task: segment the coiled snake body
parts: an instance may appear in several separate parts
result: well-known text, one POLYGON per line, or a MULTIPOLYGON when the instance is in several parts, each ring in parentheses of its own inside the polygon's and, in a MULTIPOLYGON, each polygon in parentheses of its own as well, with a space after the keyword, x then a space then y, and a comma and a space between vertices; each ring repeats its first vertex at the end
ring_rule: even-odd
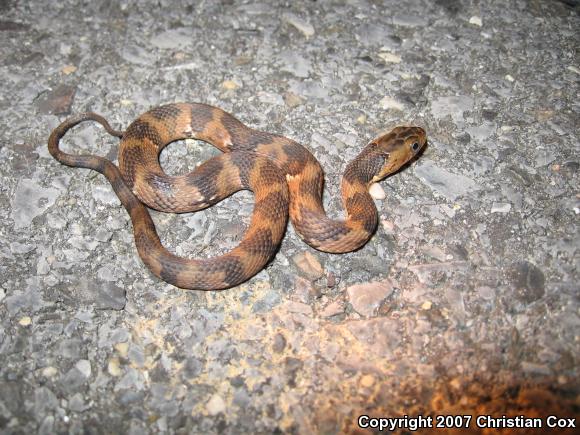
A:
POLYGON ((141 115, 123 132, 113 130, 102 116, 90 112, 73 116, 54 129, 49 138, 48 147, 52 156, 65 165, 93 169, 105 175, 131 218, 137 250, 142 260, 155 275, 176 286, 189 289, 214 290, 227 288, 240 284, 260 271, 274 254, 283 236, 289 215, 296 231, 306 243, 321 251, 339 253, 355 250, 365 244, 376 229, 379 214, 368 192, 369 185, 396 171, 416 155, 426 142, 425 131, 418 127, 397 127, 390 132, 371 141, 347 167, 343 175, 341 190, 346 220, 332 220, 327 217, 322 204, 324 174, 318 162, 308 150, 288 138, 251 129, 221 109, 203 104, 176 103, 157 107, 141 115), (227 254, 209 259, 189 259, 176 256, 163 247, 146 206, 165 212, 190 212, 210 206, 241 189, 253 190, 255 197, 254 211, 250 225, 239 245, 227 254), (86 120, 98 121, 111 134, 121 138, 119 153, 119 168, 107 159, 92 155, 71 155, 59 150, 59 141, 69 129, 86 120), (171 176, 164 173, 159 163, 159 152, 170 143, 188 137, 208 142, 225 153, 207 161, 187 175, 171 176))

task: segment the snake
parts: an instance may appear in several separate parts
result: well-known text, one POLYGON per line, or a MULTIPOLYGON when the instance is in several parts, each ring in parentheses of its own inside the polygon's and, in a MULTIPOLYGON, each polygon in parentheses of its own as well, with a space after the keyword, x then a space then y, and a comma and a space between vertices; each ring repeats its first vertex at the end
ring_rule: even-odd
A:
POLYGON ((276 253, 283 238, 289 218, 301 239, 317 250, 330 253, 343 253, 360 249, 371 237, 378 226, 378 211, 369 192, 370 185, 398 171, 421 152, 427 143, 426 130, 416 126, 398 126, 370 141, 347 166, 343 174, 340 188, 344 213, 344 219, 330 219, 324 210, 323 201, 324 172, 319 162, 308 149, 293 140, 283 136, 250 128, 229 113, 217 107, 200 103, 173 103, 155 107, 140 115, 123 131, 114 130, 105 118, 93 112, 80 113, 65 120, 51 132, 48 142, 48 150, 55 159, 65 165, 95 170, 106 177, 131 219, 136 248, 141 259, 154 275, 181 289, 217 290, 230 288, 241 284, 261 271, 276 253), (197 211, 211 206, 240 190, 251 190, 254 195, 254 207, 250 224, 237 246, 223 255, 196 259, 177 256, 163 246, 149 212, 149 208, 165 212, 183 213, 197 211), (106 158, 90 154, 70 154, 60 150, 60 141, 69 130, 80 123, 89 120, 99 123, 109 134, 120 138, 118 166, 106 158), (222 152, 185 175, 167 175, 161 167, 158 157, 165 146, 173 142, 185 139, 197 139, 211 144, 222 152))

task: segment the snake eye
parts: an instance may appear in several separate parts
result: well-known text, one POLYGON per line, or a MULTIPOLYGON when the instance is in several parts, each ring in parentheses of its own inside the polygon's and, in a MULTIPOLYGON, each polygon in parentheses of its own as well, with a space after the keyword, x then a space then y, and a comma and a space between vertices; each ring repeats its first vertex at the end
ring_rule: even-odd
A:
POLYGON ((415 152, 417 152, 418 151, 420 147, 418 143, 416 142, 414 142, 411 146, 412 150, 415 152))

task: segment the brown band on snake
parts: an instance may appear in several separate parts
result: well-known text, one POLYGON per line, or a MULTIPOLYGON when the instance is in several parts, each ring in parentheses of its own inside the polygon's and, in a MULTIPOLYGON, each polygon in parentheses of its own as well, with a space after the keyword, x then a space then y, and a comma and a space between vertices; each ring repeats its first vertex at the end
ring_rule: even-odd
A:
POLYGON ((248 279, 260 270, 275 252, 283 235, 288 214, 297 232, 308 244, 322 251, 340 253, 355 250, 365 244, 376 229, 379 214, 367 190, 371 184, 395 172, 416 155, 426 142, 425 131, 418 127, 397 127, 387 134, 374 139, 346 168, 341 185, 341 191, 345 215, 345 220, 332 220, 325 213, 322 202, 324 175, 319 163, 307 149, 288 138, 251 129, 223 110, 203 104, 178 103, 157 107, 141 115, 122 134, 111 129, 103 118, 93 113, 83 114, 66 121, 54 130, 49 140, 49 150, 54 157, 64 164, 94 169, 105 175, 131 216, 137 248, 142 259, 155 274, 170 283, 183 288, 218 289, 234 286, 248 279), (193 260, 174 256, 161 245, 148 211, 140 201, 152 208, 168 212, 187 212, 202 209, 218 202, 240 189, 254 190, 255 204, 251 224, 239 246, 226 255, 205 260, 193 260), (58 141, 71 127, 88 118, 99 122, 112 134, 122 137, 119 153, 119 169, 108 160, 95 156, 74 156, 58 150, 58 141), (187 137, 209 142, 225 153, 206 162, 189 174, 169 177, 159 165, 159 152, 170 143, 187 137))

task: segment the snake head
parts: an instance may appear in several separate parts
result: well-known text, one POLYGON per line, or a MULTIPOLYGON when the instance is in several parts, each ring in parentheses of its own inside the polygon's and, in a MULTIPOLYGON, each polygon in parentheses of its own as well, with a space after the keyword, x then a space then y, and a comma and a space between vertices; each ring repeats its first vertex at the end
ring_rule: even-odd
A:
POLYGON ((384 163, 378 173, 373 177, 372 181, 376 182, 397 171, 418 154, 427 142, 426 132, 421 127, 396 127, 390 132, 375 139, 372 143, 375 149, 384 160, 384 163))

